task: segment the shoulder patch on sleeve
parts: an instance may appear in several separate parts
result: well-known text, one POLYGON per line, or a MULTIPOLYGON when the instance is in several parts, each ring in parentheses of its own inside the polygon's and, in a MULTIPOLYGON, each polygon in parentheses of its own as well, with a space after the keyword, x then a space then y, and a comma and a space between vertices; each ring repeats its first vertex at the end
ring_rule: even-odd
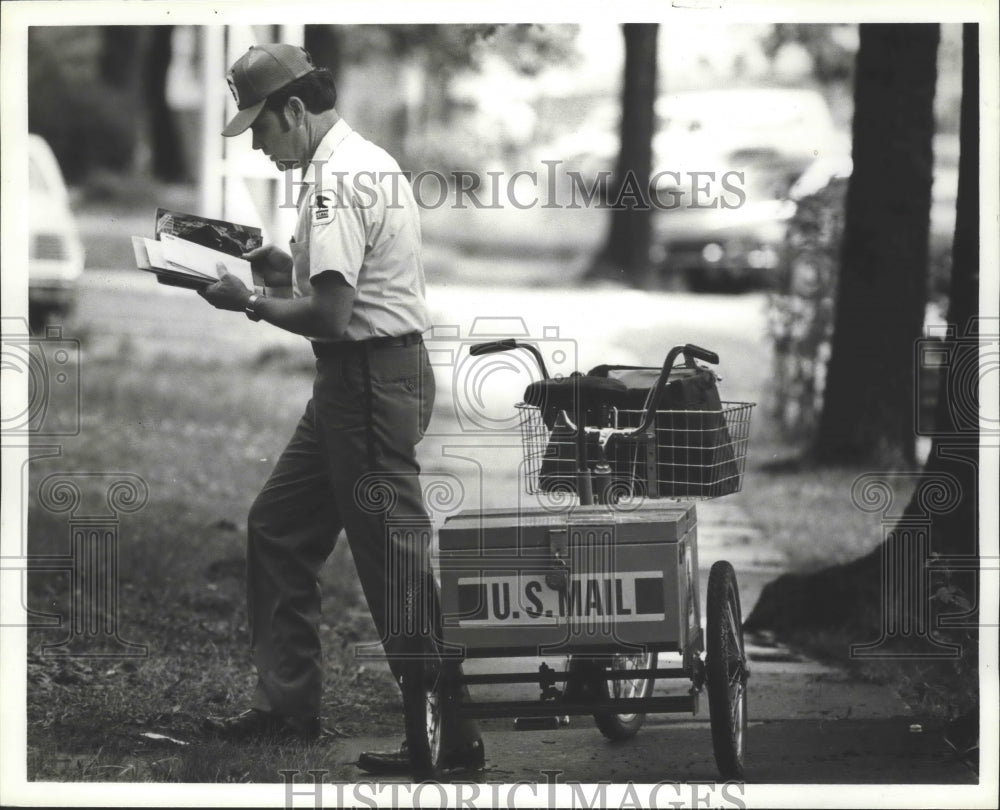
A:
POLYGON ((313 199, 313 211, 312 218, 313 224, 324 224, 334 219, 337 202, 332 196, 322 194, 318 194, 313 199))

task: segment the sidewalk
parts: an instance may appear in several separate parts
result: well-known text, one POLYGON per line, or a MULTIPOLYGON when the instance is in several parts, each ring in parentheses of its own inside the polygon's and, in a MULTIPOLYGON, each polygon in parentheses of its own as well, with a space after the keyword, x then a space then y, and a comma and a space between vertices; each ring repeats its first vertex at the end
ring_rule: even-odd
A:
MULTIPOLYGON (((913 717, 891 686, 858 681, 844 670, 817 662, 782 646, 759 644, 746 640, 751 672, 748 688, 747 784, 753 785, 976 785, 976 775, 948 753, 939 728, 926 727, 913 717)), ((552 731, 514 732, 512 719, 482 721, 489 765, 482 781, 493 783, 544 783, 554 770, 560 782, 607 783, 713 782, 719 779, 712 750, 707 695, 702 693, 696 715, 649 715, 635 739, 613 744, 604 739, 588 716, 573 716, 568 727, 552 731)), ((723 500, 699 503, 698 543, 703 612, 708 570, 717 559, 728 559, 737 571, 744 617, 752 608, 764 585, 782 571, 783 559, 769 551, 745 509, 723 500)), ((367 777, 353 765, 361 751, 398 747, 399 738, 362 738, 339 739, 335 759, 340 765, 327 779, 355 781, 367 777)), ((533 660, 476 659, 465 662, 466 673, 533 669, 533 660)), ((537 697, 538 686, 474 687, 474 699, 537 697)), ((658 681, 653 694, 678 694, 691 686, 686 680, 658 681)), ((546 658, 548 665, 561 669, 562 659, 546 658)), ((660 664, 670 665, 673 657, 663 654, 660 664)), ((403 777, 379 782, 408 782, 403 777)), ((796 805, 807 806, 803 797, 796 805)))

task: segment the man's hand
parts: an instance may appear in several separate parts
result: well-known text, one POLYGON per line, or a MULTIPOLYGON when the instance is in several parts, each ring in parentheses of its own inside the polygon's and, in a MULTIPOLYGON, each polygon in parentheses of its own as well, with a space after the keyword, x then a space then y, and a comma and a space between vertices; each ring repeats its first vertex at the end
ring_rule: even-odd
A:
POLYGON ((273 245, 265 245, 243 254, 242 258, 251 262, 251 266, 255 279, 259 279, 263 286, 272 287, 287 287, 292 285, 293 260, 289 255, 273 245))
MULTIPOLYGON (((341 273, 334 271, 326 271, 312 278, 311 285, 312 294, 298 298, 277 298, 269 296, 261 300, 255 308, 258 315, 263 315, 267 323, 293 333, 313 337, 342 338, 351 318, 355 296, 355 291, 341 273), (261 304, 266 305, 262 314, 259 308, 261 304)), ((217 268, 221 279, 198 293, 216 308, 234 311, 245 311, 251 292, 238 278, 226 272, 221 263, 217 268)))
POLYGON ((224 264, 220 263, 216 267, 220 275, 220 280, 197 293, 216 308, 220 309, 240 312, 244 311, 251 292, 238 278, 226 272, 224 264))

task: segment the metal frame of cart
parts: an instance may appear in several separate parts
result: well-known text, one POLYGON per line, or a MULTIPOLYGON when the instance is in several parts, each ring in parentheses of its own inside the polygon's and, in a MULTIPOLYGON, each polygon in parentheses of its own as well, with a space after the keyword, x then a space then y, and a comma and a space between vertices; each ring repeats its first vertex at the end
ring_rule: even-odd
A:
POLYGON ((700 693, 707 687, 714 754, 723 778, 742 779, 747 723, 747 667, 736 573, 728 561, 716 561, 709 574, 705 633, 700 622, 695 501, 737 492, 742 485, 752 404, 719 401, 713 371, 698 363, 719 364, 715 353, 690 344, 672 348, 659 368, 605 366, 589 374, 551 380, 538 348, 512 339, 471 346, 473 356, 522 349, 536 357, 543 378, 530 386, 519 406, 527 492, 550 496, 559 508, 467 512, 451 518, 441 532, 441 577, 438 656, 412 661, 402 682, 409 755, 418 771, 433 775, 441 755, 440 716, 445 705, 460 716, 480 718, 514 717, 517 728, 554 728, 570 715, 592 715, 604 736, 617 740, 635 736, 648 713, 696 713, 700 693), (565 672, 542 663, 537 671, 473 675, 460 674, 456 664, 466 658, 539 656, 551 653, 570 656, 565 672), (537 683, 538 700, 475 701, 468 696, 469 685, 537 683), (652 696, 656 679, 687 679, 691 684, 685 695, 652 696), (680 653, 682 666, 658 667, 660 652, 680 653))

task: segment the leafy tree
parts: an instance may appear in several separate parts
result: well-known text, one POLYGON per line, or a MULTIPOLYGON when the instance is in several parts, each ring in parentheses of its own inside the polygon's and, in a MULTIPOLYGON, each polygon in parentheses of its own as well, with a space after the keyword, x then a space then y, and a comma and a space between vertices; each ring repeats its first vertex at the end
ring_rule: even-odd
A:
POLYGON ((451 84, 460 74, 479 71, 490 57, 499 57, 521 75, 533 76, 550 64, 570 62, 576 54, 573 46, 577 31, 577 25, 530 24, 380 24, 376 25, 315 25, 306 27, 306 44, 318 64, 328 67, 337 75, 344 66, 374 60, 390 63, 400 70, 407 63, 418 66, 422 77, 421 102, 416 109, 389 111, 380 122, 379 142, 397 157, 405 168, 425 167, 429 163, 445 169, 454 159, 464 171, 474 168, 477 161, 469 159, 465 150, 474 144, 448 143, 442 134, 455 135, 449 128, 455 108, 449 90, 451 84))
POLYGON ((775 23, 761 42, 764 53, 773 60, 784 45, 795 44, 801 46, 811 57, 814 77, 822 84, 830 84, 848 80, 851 76, 855 53, 849 29, 854 24, 779 23, 775 23))
POLYGON ((486 54, 493 53, 500 55, 519 72, 525 75, 534 75, 547 65, 570 59, 577 29, 575 25, 513 24, 381 24, 342 26, 310 26, 316 28, 339 29, 344 61, 361 62, 373 53, 386 53, 401 57, 419 53, 430 73, 450 78, 460 71, 480 69, 486 54))
MULTIPOLYGON (((184 180, 185 168, 173 119, 166 103, 166 78, 171 59, 171 26, 108 26, 79 28, 35 27, 29 33, 29 126, 49 140, 67 176, 73 183, 84 179, 93 166, 120 170, 133 167, 137 141, 143 137, 148 143, 152 172, 162 180, 184 180)), ((430 80, 441 89, 431 100, 443 98, 448 83, 461 71, 479 69, 488 53, 499 54, 524 75, 533 75, 549 63, 571 59, 576 25, 488 25, 392 24, 388 25, 308 25, 305 31, 305 41, 316 62, 338 74, 345 63, 361 61, 374 52, 396 58, 419 55, 430 80)), ((430 112, 440 114, 444 105, 430 112)))
POLYGON ((959 180, 948 321, 951 333, 937 349, 949 359, 940 381, 931 451, 913 494, 882 544, 869 554, 850 563, 826 568, 812 574, 785 574, 767 585, 745 624, 747 631, 771 631, 784 638, 805 643, 817 632, 837 634, 854 642, 883 634, 884 651, 912 656, 904 675, 897 673, 897 683, 911 682, 912 696, 946 706, 954 720, 948 731, 956 748, 973 749, 978 731, 978 558, 979 336, 977 330, 979 275, 979 93, 978 24, 963 26, 963 69, 960 136, 959 180), (886 628, 911 628, 909 635, 886 633, 886 628), (932 657, 952 645, 953 655, 932 657))
POLYGON ((126 82, 108 82, 99 59, 103 47, 100 29, 81 26, 32 26, 28 33, 28 129, 46 138, 56 156, 66 179, 70 184, 81 182, 93 168, 100 167, 124 171, 131 166, 136 143, 134 100, 126 82))

